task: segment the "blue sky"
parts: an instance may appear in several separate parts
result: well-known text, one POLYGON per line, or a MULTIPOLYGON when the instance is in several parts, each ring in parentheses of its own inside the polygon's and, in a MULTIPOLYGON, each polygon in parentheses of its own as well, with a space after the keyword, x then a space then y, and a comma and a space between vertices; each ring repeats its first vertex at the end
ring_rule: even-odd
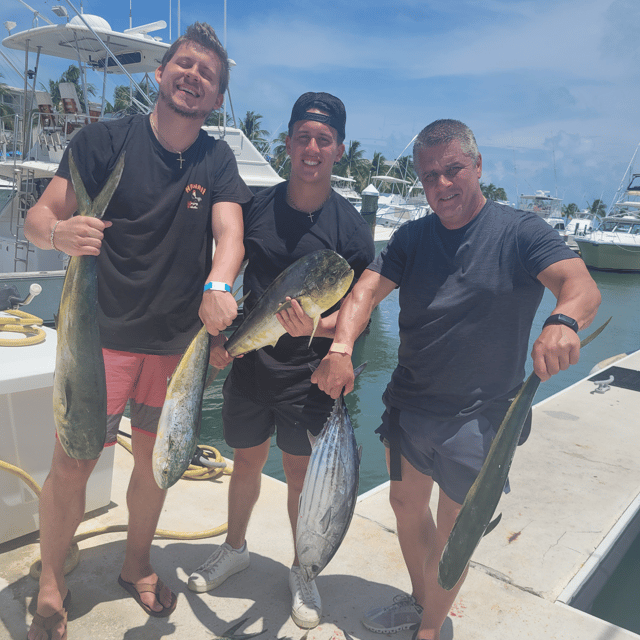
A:
MULTIPOLYGON (((438 118, 458 118, 473 128, 483 157, 483 180, 504 187, 512 202, 519 194, 544 189, 582 207, 598 197, 610 203, 640 139, 640 40, 636 34, 640 18, 640 3, 634 0, 459 0, 455 2, 414 0, 326 0, 317 3, 306 0, 227 0, 227 49, 237 65, 232 71, 231 96, 236 117, 251 109, 263 115, 263 127, 276 135, 286 127, 294 100, 305 91, 327 91, 341 97, 347 108, 347 140, 360 140, 368 157, 380 150, 389 160, 412 149, 405 149, 419 129, 438 118)), ((177 36, 177 0, 131 0, 133 27, 160 19, 172 24, 172 40, 177 36)), ((181 28, 196 20, 209 22, 223 39, 224 0, 181 0, 181 28)), ((129 27, 129 0, 84 0, 84 12, 102 15, 116 31, 129 27)), ((1 23, 13 19, 23 29, 31 25, 32 15, 18 0, 4 0, 0 9, 1 23)), ((40 77, 56 77, 67 66, 41 60, 40 77)), ((54 21, 53 0, 26 0, 30 5, 54 21)), ((0 68, 10 84, 16 83, 4 60, 0 59, 0 68)), ((169 42, 169 28, 154 33, 169 42)))

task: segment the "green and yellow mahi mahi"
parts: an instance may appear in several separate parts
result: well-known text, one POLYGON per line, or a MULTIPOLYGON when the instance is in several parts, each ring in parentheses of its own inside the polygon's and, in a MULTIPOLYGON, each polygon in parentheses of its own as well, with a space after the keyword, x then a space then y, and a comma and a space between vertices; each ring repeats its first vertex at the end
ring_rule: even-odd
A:
POLYGON ((291 305, 285 298, 296 299, 307 315, 313 319, 314 327, 310 341, 315 333, 322 313, 332 307, 346 294, 353 279, 353 272, 346 260, 332 250, 320 250, 302 257, 282 272, 267 289, 225 345, 227 352, 234 357, 268 346, 275 346, 279 338, 286 332, 276 317, 277 313, 291 305))
POLYGON ((183 355, 170 380, 158 425, 157 437, 153 448, 152 465, 154 477, 158 486, 163 489, 167 489, 178 481, 190 464, 197 446, 201 422, 202 402, 209 359, 210 335, 204 326, 196 335, 183 355))
MULTIPOLYGON (((106 436, 106 381, 97 316, 97 279, 96 256, 71 256, 65 277, 57 323, 57 341, 56 364, 53 389, 53 401, 54 417, 59 440, 65 452, 74 459, 96 459, 102 451, 106 436)), ((70 150, 69 163, 72 182, 77 202, 79 215, 102 218, 121 177, 124 167, 124 152, 120 157, 104 188, 93 202, 88 196, 70 150)))
MULTIPOLYGON (((491 523, 491 519, 500 499, 524 424, 540 382, 540 378, 533 372, 526 381, 511 405, 501 424, 480 472, 466 497, 452 529, 440 560, 438 572, 438 582, 443 589, 450 590, 458 583, 482 537, 497 523, 499 517, 491 523)), ((598 336, 611 319, 580 343, 581 349, 598 336)))

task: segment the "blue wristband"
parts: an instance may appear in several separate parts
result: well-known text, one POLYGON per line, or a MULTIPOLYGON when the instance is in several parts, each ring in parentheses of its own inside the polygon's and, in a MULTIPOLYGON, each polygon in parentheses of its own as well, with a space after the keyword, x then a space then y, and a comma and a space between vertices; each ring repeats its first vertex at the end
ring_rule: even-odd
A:
POLYGON ((209 282, 204 285, 204 290, 205 292, 209 290, 218 291, 222 291, 231 292, 231 288, 228 284, 221 282, 209 282))

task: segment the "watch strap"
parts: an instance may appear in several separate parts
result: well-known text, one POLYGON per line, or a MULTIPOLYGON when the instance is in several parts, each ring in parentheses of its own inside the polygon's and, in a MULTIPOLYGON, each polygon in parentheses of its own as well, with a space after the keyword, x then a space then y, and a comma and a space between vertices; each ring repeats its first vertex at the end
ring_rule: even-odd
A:
POLYGON ((547 318, 543 326, 543 330, 547 326, 552 324, 557 325, 564 325, 572 329, 577 333, 579 329, 578 322, 574 319, 570 317, 563 314, 554 314, 547 318))

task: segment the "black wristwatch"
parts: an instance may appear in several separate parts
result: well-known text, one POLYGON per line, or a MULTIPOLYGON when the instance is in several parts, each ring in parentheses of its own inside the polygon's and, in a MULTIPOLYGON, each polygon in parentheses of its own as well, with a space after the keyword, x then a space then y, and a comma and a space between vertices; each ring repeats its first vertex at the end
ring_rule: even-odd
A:
POLYGON ((570 317, 563 314, 553 314, 544 322, 543 329, 549 325, 554 325, 561 324, 566 326, 572 329, 577 333, 579 329, 578 322, 574 319, 570 317))

